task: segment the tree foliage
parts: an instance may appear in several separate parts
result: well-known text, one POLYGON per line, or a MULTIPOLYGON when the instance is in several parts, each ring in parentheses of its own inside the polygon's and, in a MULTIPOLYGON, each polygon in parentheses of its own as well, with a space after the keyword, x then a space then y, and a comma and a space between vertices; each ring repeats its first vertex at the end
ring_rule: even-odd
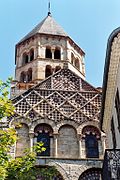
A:
POLYGON ((8 97, 9 93, 8 89, 10 85, 10 83, 12 79, 13 78, 7 78, 9 79, 5 82, 4 83, 1 79, 0 82, 0 119, 5 118, 3 117, 8 117, 14 114, 14 106, 13 106, 11 101, 8 97))
MULTIPOLYGON (((36 160, 36 152, 42 153, 41 152, 47 150, 44 148, 44 144, 41 142, 36 144, 33 148, 33 152, 29 152, 31 151, 28 149, 26 151, 24 155, 24 156, 14 159, 12 159, 9 153, 11 148, 14 144, 17 139, 16 136, 16 132, 14 129, 10 128, 5 128, 7 129, 0 129, 0 180, 34 180, 38 177, 42 177, 43 180, 49 179, 47 180, 52 180, 54 176, 58 174, 57 170, 54 167, 36 168, 35 164, 36 160)), ((14 106, 13 106, 11 101, 8 97, 9 93, 8 89, 10 86, 11 77, 6 82, 4 82, 0 80, 0 120, 1 120, 14 114, 14 106)))
MULTIPOLYGON (((7 167, 10 160, 10 156, 9 154, 11 146, 15 143, 16 139, 16 134, 15 130, 11 128, 8 128, 4 130, 0 129, 0 180, 4 180, 7 175, 7 167)), ((14 108, 11 101, 9 100, 8 96, 9 92, 8 89, 10 85, 11 78, 10 78, 5 82, 4 82, 0 80, 0 120, 2 120, 2 119, 10 116, 14 114, 14 108)))

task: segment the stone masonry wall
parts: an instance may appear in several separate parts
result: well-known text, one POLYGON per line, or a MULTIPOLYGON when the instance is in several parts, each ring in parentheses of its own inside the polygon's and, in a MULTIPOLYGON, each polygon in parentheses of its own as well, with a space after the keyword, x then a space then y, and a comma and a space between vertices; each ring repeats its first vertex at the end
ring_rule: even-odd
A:
POLYGON ((16 149, 16 157, 21 156, 24 154, 24 150, 29 147, 30 147, 29 144, 30 144, 29 137, 29 130, 26 124, 22 124, 22 127, 18 128, 17 129, 17 136, 18 140, 17 138, 16 149))
POLYGON ((58 157, 71 158, 78 158, 78 147, 77 136, 76 132, 73 128, 72 126, 65 126, 61 127, 59 131, 58 144, 58 157))

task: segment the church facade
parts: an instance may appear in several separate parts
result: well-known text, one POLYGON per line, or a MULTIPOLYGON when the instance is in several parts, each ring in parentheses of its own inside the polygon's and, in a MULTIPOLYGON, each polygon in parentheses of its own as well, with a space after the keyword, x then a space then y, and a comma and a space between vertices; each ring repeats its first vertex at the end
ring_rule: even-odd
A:
POLYGON ((99 129, 100 121, 101 91, 88 83, 85 79, 85 70, 84 59, 85 53, 67 34, 55 21, 49 13, 48 16, 39 24, 26 36, 16 45, 15 60, 16 67, 15 74, 15 80, 12 84, 11 91, 11 98, 15 108, 15 115, 9 119, 9 126, 14 127, 17 132, 18 139, 11 153, 12 153, 13 157, 17 157, 22 156, 25 148, 32 148, 36 142, 43 141, 46 148, 46 151, 39 154, 37 156, 36 164, 40 166, 42 165, 55 166, 60 173, 63 180, 86 180, 101 179, 101 171, 104 151, 106 146, 106 141, 105 134, 99 129), (19 122, 23 126, 19 127, 19 122))

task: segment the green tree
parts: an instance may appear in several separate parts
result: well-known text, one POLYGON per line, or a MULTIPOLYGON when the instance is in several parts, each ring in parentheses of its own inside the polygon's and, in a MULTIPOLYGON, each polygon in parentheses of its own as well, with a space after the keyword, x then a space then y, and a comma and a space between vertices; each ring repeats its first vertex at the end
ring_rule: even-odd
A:
MULTIPOLYGON (((53 167, 36 168, 35 164, 36 160, 36 152, 42 153, 41 152, 47 150, 44 148, 44 144, 41 142, 36 144, 33 148, 33 152, 30 152, 30 149, 26 150, 25 155, 21 157, 14 159, 11 158, 9 154, 11 147, 15 142, 17 140, 16 136, 16 132, 14 129, 10 128, 5 128, 7 129, 0 129, 0 180, 35 180, 37 176, 38 177, 40 176, 44 179, 52 180, 54 176, 58 174, 58 171, 53 167)), ((4 118, 12 116, 14 113, 14 106, 13 106, 11 101, 8 97, 9 93, 8 89, 10 85, 11 78, 10 78, 5 82, 4 82, 0 80, 0 120, 2 120, 4 118)))
POLYGON ((11 83, 12 78, 7 78, 9 79, 5 82, 4 83, 1 79, 0 82, 0 119, 5 118, 3 117, 8 117, 14 114, 14 106, 13 106, 11 101, 8 97, 9 93, 8 89, 10 86, 10 81, 11 83))
MULTIPOLYGON (((14 143, 16 139, 16 135, 15 130, 11 128, 8 128, 4 130, 0 129, 0 180, 4 180, 7 174, 7 169, 8 163, 10 159, 10 157, 8 153, 9 152, 11 147, 14 143)), ((8 96, 9 92, 8 89, 10 84, 11 78, 10 78, 5 82, 4 82, 0 80, 0 120, 2 120, 2 119, 10 116, 14 114, 14 108, 12 104, 11 100, 9 100, 8 96)))

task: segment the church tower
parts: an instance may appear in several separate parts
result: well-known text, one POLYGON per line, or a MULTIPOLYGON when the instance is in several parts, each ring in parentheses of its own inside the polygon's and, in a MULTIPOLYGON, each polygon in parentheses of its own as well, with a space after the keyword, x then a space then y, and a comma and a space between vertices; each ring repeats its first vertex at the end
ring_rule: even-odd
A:
POLYGON ((55 21, 51 15, 52 14, 48 13, 48 16, 41 22, 29 33, 16 45, 15 64, 16 64, 15 77, 15 87, 13 84, 12 89, 12 94, 13 96, 17 95, 27 89, 43 80, 61 69, 62 69, 66 67, 82 78, 85 79, 85 74, 84 57, 85 53, 83 51, 67 34, 55 21), (17 91, 15 91, 16 85, 17 87, 17 91))
POLYGON ((12 84, 11 91, 12 102, 13 102, 15 109, 15 114, 8 119, 9 126, 15 128, 17 132, 18 138, 13 150, 12 155, 16 157, 22 156, 25 148, 29 148, 32 150, 34 145, 38 142, 42 141, 47 150, 40 154, 37 154, 37 161, 36 159, 37 166, 55 166, 61 175, 58 180, 100 180, 101 178, 103 156, 106 145, 105 133, 101 132, 99 127, 101 100, 101 92, 90 84, 85 79, 85 71, 84 58, 85 54, 83 51, 54 20, 50 13, 47 14, 49 15, 16 45, 15 64, 16 62, 15 79, 12 84), (20 122, 21 127, 17 126, 20 122))

